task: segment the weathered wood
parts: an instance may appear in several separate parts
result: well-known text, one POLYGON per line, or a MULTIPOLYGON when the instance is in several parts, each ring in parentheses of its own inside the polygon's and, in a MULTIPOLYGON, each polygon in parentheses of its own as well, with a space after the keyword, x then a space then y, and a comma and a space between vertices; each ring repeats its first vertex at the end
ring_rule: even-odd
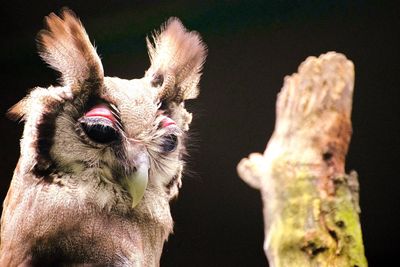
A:
POLYGON ((354 79, 354 65, 343 55, 332 51, 317 58, 309 57, 300 66, 298 72, 285 78, 284 85, 278 97, 276 111, 276 123, 274 132, 263 155, 255 153, 244 159, 238 164, 238 172, 241 178, 251 186, 260 189, 264 206, 265 241, 263 246, 271 266, 367 266, 363 245, 359 219, 358 190, 357 173, 345 174, 345 158, 352 133, 351 114, 354 79))

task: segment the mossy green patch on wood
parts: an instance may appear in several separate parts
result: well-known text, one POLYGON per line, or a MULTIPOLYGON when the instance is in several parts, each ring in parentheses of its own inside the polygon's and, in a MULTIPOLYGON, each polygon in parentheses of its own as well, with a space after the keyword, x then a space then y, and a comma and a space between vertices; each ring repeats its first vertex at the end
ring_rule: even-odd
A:
POLYGON ((360 224, 352 193, 347 183, 347 176, 335 178, 335 197, 322 195, 318 189, 319 178, 315 174, 314 165, 302 165, 285 161, 282 157, 274 161, 271 178, 275 181, 270 185, 274 185, 275 198, 271 198, 267 208, 274 212, 274 216, 270 223, 267 239, 270 253, 275 255, 275 266, 367 266, 363 248, 360 224))

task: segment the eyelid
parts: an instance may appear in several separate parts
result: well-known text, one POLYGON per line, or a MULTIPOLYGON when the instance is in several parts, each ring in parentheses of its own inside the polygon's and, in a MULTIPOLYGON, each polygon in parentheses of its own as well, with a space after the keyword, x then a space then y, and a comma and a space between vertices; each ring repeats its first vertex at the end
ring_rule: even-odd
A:
POLYGON ((162 136, 164 136, 172 134, 177 136, 178 137, 182 136, 183 133, 181 129, 174 123, 160 129, 162 134, 162 136))
POLYGON ((168 127, 172 125, 176 125, 176 122, 170 118, 164 115, 161 115, 160 125, 163 129, 164 128, 168 127))
POLYGON ((82 116, 78 121, 76 125, 76 130, 79 136, 83 142, 94 147, 98 148, 102 148, 109 145, 114 142, 119 140, 120 137, 117 128, 115 128, 112 122, 106 118, 98 117, 86 117, 82 116), (113 130, 113 133, 110 132, 114 138, 108 142, 103 142, 103 140, 95 140, 90 132, 92 129, 96 130, 95 127, 107 127, 113 130))

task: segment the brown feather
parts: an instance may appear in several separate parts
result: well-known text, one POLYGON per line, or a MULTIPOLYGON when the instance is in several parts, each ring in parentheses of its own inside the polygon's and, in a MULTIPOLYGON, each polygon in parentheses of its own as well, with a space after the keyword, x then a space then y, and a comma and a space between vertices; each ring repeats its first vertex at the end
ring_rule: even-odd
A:
POLYGON ((8 118, 14 121, 23 120, 26 112, 26 110, 28 103, 28 98, 24 98, 10 108, 9 109, 6 114, 8 118))

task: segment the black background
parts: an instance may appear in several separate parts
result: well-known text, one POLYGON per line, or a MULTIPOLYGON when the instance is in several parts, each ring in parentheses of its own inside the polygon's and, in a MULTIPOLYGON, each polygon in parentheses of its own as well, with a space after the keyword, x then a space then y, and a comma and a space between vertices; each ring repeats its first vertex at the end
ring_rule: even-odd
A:
MULTIPOLYGON (((398 174, 399 146, 399 86, 400 12, 395 3, 380 1, 201 1, 192 4, 187 1, 51 1, 45 2, 13 0, 1 4, 1 66, 0 113, 5 114, 6 110, 24 96, 29 88, 56 84, 57 74, 48 68, 38 57, 35 46, 35 35, 41 29, 44 16, 66 5, 74 10, 82 20, 102 59, 106 75, 124 78, 140 78, 149 65, 144 37, 171 16, 178 16, 188 28, 199 31, 208 46, 209 52, 201 84, 201 97, 187 104, 195 116, 191 127, 194 145, 190 148, 189 171, 184 180, 179 199, 171 205, 175 223, 175 232, 166 244, 160 266, 266 266, 266 260, 262 251, 263 236, 262 209, 260 195, 241 181, 236 174, 236 166, 240 159, 252 152, 262 152, 273 130, 276 96, 282 85, 284 76, 295 72, 299 64, 309 55, 317 56, 331 50, 342 52, 355 63, 356 73, 353 113, 354 132, 347 160, 347 170, 356 169, 360 176, 363 238, 370 266, 378 266, 388 259, 397 257, 399 235, 400 179, 398 174)), ((1 156, 0 160, 1 200, 5 196, 19 153, 19 140, 23 127, 1 116, 1 156)))

